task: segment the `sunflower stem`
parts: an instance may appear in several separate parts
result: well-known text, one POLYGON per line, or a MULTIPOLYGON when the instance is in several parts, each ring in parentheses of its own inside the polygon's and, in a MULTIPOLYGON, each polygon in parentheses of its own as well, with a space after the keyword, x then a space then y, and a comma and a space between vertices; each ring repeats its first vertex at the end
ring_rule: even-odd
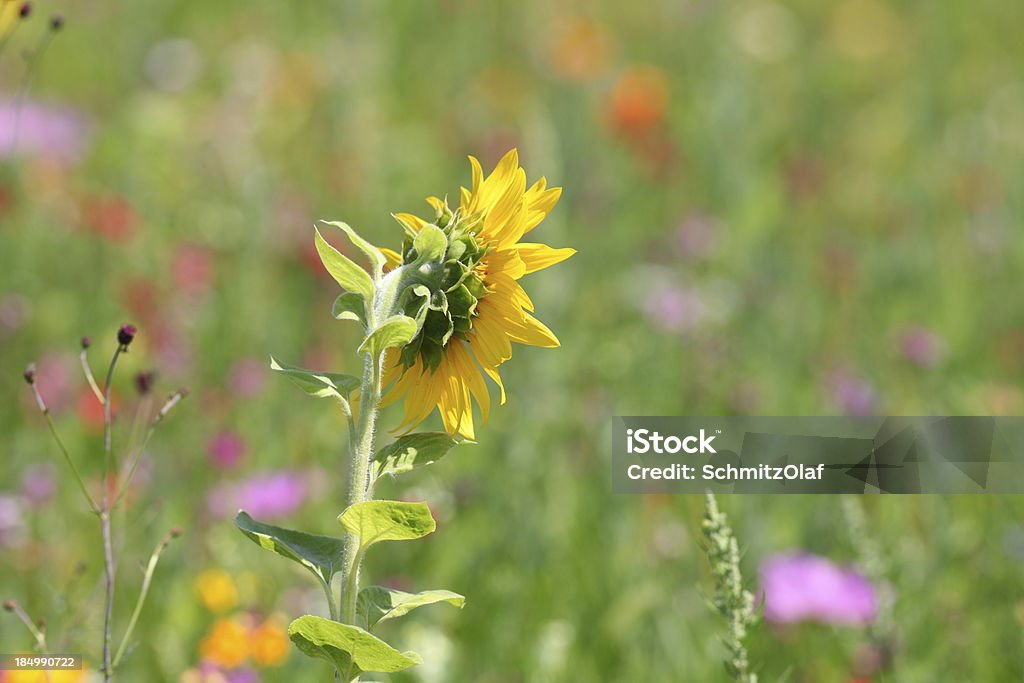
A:
MULTIPOLYGON (((370 488, 370 469, 374 446, 376 420, 381 396, 381 374, 382 358, 366 354, 364 360, 364 370, 360 392, 360 404, 358 418, 355 423, 355 428, 350 437, 352 445, 349 484, 344 503, 345 508, 364 502, 368 499, 370 488)), ((342 594, 339 615, 342 623, 355 625, 356 608, 361 558, 358 536, 349 535, 346 542, 342 576, 342 594)))

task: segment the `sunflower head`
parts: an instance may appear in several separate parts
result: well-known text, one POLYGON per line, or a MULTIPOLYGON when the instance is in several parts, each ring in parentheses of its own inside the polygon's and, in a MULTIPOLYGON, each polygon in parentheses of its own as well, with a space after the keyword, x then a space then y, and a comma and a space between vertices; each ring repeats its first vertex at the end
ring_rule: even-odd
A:
POLYGON ((518 282, 523 276, 555 264, 576 253, 572 248, 555 249, 543 244, 520 241, 545 218, 560 197, 561 188, 548 188, 544 177, 527 187, 525 171, 519 167, 517 150, 511 150, 485 179, 480 164, 471 156, 472 188, 461 188, 459 204, 453 208, 446 199, 427 198, 434 215, 428 220, 405 212, 394 215, 405 231, 401 252, 378 248, 363 240, 348 224, 327 222, 343 230, 374 266, 370 275, 331 246, 316 232, 316 246, 326 268, 345 291, 334 304, 335 318, 360 321, 367 335, 359 349, 383 363, 383 386, 388 387, 382 405, 405 398, 405 417, 400 428, 416 426, 437 407, 447 432, 473 438, 473 402, 478 404, 485 421, 491 405, 485 375, 499 387, 502 403, 506 399, 498 367, 511 357, 512 342, 550 348, 560 345, 553 333, 533 315, 534 304, 518 282))
POLYGON ((527 274, 554 264, 576 253, 571 249, 553 249, 545 245, 519 241, 545 218, 561 194, 560 188, 548 188, 544 177, 527 188, 525 171, 519 167, 517 150, 512 150, 501 160, 493 172, 485 179, 480 164, 471 156, 472 186, 461 190, 459 205, 452 209, 446 198, 428 197, 434 216, 430 219, 402 213, 395 216, 406 232, 401 252, 384 251, 393 269, 387 277, 397 277, 402 283, 397 305, 402 314, 417 321, 417 335, 393 357, 388 369, 393 385, 386 401, 407 397, 405 426, 414 426, 438 405, 446 430, 472 437, 472 397, 479 404, 486 419, 490 403, 483 375, 488 376, 502 387, 497 368, 511 356, 510 342, 550 347, 559 345, 554 335, 531 314, 534 305, 517 281, 527 274))

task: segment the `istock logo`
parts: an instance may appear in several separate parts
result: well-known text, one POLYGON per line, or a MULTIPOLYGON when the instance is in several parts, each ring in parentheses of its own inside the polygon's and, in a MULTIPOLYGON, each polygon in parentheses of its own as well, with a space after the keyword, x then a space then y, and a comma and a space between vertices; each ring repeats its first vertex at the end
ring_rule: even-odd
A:
POLYGON ((689 435, 682 438, 674 435, 662 436, 659 432, 646 429, 627 429, 627 452, 631 454, 644 454, 648 453, 665 454, 675 454, 681 451, 689 454, 704 453, 718 453, 712 445, 716 435, 708 436, 702 427, 697 435, 689 435))

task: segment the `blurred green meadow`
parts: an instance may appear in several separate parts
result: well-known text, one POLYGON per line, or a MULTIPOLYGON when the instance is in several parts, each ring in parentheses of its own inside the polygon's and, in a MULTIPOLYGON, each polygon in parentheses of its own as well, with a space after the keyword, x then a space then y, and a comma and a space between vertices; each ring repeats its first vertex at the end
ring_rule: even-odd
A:
MULTIPOLYGON (((328 681, 327 666, 274 650, 273 629, 305 612, 322 612, 320 589, 299 569, 258 549, 230 523, 237 507, 261 505, 268 522, 334 534, 344 483, 345 420, 329 403, 310 399, 269 369, 269 355, 306 367, 358 374, 357 330, 329 315, 337 289, 312 250, 314 220, 345 220, 378 245, 398 248, 402 233, 390 212, 432 214, 423 197, 450 195, 469 182, 468 153, 489 168, 515 146, 531 181, 542 174, 565 194, 535 239, 580 251, 568 262, 522 281, 562 349, 518 347, 503 371, 509 398, 477 436, 432 467, 380 485, 378 495, 429 501, 439 529, 423 543, 371 555, 367 575, 394 587, 447 587, 467 596, 466 608, 431 607, 382 628, 386 640, 424 655, 422 666, 378 680, 441 682, 725 681, 720 619, 707 608, 708 568, 700 546, 701 498, 610 494, 611 415, 1024 414, 1024 74, 1024 4, 1009 2, 615 2, 262 3, 147 0, 68 3, 40 0, 25 19, 7 17, 0 63, 0 472, 0 595, 45 618, 53 651, 82 652, 95 672, 102 615, 99 525, 83 501, 20 375, 30 361, 64 438, 93 488, 100 477, 102 417, 78 366, 79 338, 88 334, 93 372, 105 368, 122 322, 140 330, 114 381, 115 449, 139 443, 133 424, 181 385, 191 390, 147 446, 120 525, 116 617, 123 630, 152 547, 175 524, 184 532, 164 553, 120 681, 328 681), (240 661, 215 672, 201 663, 238 640, 240 661), (135 374, 156 371, 153 393, 139 397, 135 374), (269 627, 267 651, 247 651, 260 624, 269 627)), ((1002 682, 1024 680, 1024 501, 1013 496, 864 497, 868 533, 884 557, 895 626, 884 643, 859 626, 761 623, 750 640, 762 681, 1002 682)), ((849 566, 859 557, 838 497, 732 496, 721 499, 743 547, 743 570, 755 589, 760 564, 778 553, 809 552, 849 566)), ((28 651, 33 639, 12 614, 0 613, 0 651, 28 651)), ((382 415, 385 429, 400 422, 394 407, 382 415)))

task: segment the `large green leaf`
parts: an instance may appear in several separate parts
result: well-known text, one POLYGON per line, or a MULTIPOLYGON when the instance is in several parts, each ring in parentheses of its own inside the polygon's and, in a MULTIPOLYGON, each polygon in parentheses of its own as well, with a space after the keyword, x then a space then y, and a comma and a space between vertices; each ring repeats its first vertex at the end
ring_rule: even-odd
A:
POLYGON ((443 457, 450 449, 464 441, 447 433, 426 432, 405 435, 376 452, 372 466, 374 479, 387 475, 395 475, 407 472, 417 467, 429 465, 443 457))
POLYGON ((403 616, 417 607, 444 602, 461 609, 465 602, 464 596, 447 590, 431 590, 413 594, 378 586, 370 586, 361 590, 358 595, 357 612, 361 622, 367 624, 368 629, 383 621, 403 616))
POLYGON ((368 352, 374 357, 378 357, 386 348, 396 346, 403 346, 409 343, 415 336, 418 330, 418 325, 414 319, 401 314, 391 316, 370 333, 358 348, 359 353, 368 352))
POLYGON ((318 229, 315 228, 315 245, 322 262, 329 273, 343 289, 362 295, 366 301, 372 301, 374 294, 374 284, 369 274, 324 240, 318 229))
POLYGON ((352 392, 360 389, 360 379, 354 376, 346 374, 314 371, 281 363, 271 356, 271 369, 283 373, 298 386, 311 395, 319 397, 346 397, 352 392))
POLYGON ((288 634, 293 643, 307 656, 323 659, 334 665, 346 683, 364 672, 376 672, 391 673, 401 671, 421 663, 422 659, 414 652, 401 653, 363 629, 312 615, 305 615, 293 621, 288 628, 288 634))
POLYGON ((419 503, 381 500, 373 500, 349 506, 338 518, 344 529, 358 538, 360 553, 376 542, 394 540, 414 540, 432 533, 437 527, 426 503, 419 503))
POLYGON ((318 372, 284 364, 271 357, 271 369, 282 373, 309 395, 322 398, 334 398, 338 400, 346 414, 351 414, 351 410, 348 400, 348 395, 360 388, 360 379, 351 375, 336 373, 318 372))
POLYGON ((374 269, 375 276, 379 279, 386 261, 386 258, 381 250, 363 238, 350 226, 344 222, 336 221, 321 221, 322 223, 336 227, 344 231, 352 243, 364 253, 370 261, 374 269))
POLYGON ((324 583, 329 585, 333 574, 343 568, 344 539, 314 535, 265 524, 257 521, 244 511, 239 511, 234 521, 236 526, 248 537, 262 547, 305 566, 324 583))

